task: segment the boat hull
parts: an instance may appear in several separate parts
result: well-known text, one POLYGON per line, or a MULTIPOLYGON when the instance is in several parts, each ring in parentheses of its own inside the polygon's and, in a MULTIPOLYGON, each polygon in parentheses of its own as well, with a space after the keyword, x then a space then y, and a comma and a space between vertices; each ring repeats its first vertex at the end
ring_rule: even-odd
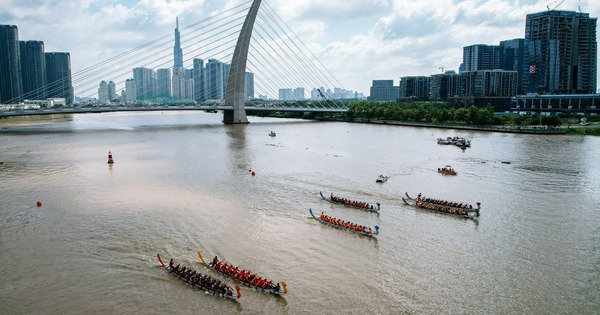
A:
POLYGON ((250 284, 250 283, 236 279, 228 274, 221 271, 217 269, 213 266, 212 262, 207 263, 204 259, 200 251, 198 251, 198 255, 202 263, 208 268, 218 273, 231 279, 236 282, 248 287, 257 289, 262 291, 268 293, 276 295, 283 295, 287 293, 287 285, 285 281, 280 281, 281 287, 278 291, 273 288, 264 288, 260 286, 250 284))
MULTIPOLYGON (((232 293, 231 294, 218 292, 217 290, 204 286, 198 283, 194 283, 188 279, 185 278, 173 271, 173 268, 163 262, 159 254, 157 254, 157 258, 162 266, 168 273, 173 275, 183 281, 199 289, 212 294, 224 298, 228 298, 234 300, 238 300, 241 296, 240 287, 236 285, 235 290, 227 285, 226 290, 232 293)), ((211 280, 213 278, 208 278, 211 280)))
POLYGON ((375 233, 370 233, 366 231, 359 231, 351 229, 334 224, 325 221, 319 217, 316 217, 312 211, 312 209, 309 209, 309 212, 314 219, 323 224, 332 227, 342 230, 354 233, 355 234, 361 235, 369 237, 374 237, 379 234, 379 226, 375 225, 374 227, 375 229, 375 233))
POLYGON ((420 201, 420 203, 417 203, 417 198, 413 198, 408 195, 408 193, 405 193, 406 197, 402 197, 403 202, 407 205, 417 208, 445 214, 473 219, 479 216, 479 213, 481 206, 479 202, 477 204, 477 208, 473 209, 469 208, 438 204, 430 202, 426 202, 420 201))
POLYGON ((329 202, 334 204, 338 204, 353 208, 369 211, 375 212, 379 212, 380 208, 380 204, 378 203, 376 203, 376 207, 372 205, 372 204, 370 205, 374 207, 373 208, 369 208, 358 206, 354 206, 350 204, 347 204, 343 202, 339 201, 335 201, 330 198, 326 198, 322 193, 323 192, 319 192, 319 193, 322 198, 323 199, 329 202))

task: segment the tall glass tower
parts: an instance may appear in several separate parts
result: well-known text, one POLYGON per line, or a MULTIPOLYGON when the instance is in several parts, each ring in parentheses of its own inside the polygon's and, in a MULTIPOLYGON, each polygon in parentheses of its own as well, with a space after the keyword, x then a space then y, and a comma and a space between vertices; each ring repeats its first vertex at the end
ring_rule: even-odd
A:
POLYGON ((47 86, 46 90, 48 98, 65 98, 66 104, 73 104, 74 97, 74 93, 71 80, 71 73, 70 54, 67 52, 51 52, 45 53, 46 73, 47 86))
POLYGON ((592 94, 596 92, 597 67, 597 45, 596 30, 597 18, 590 18, 588 13, 569 11, 552 10, 528 15, 526 19, 525 40, 525 52, 528 63, 523 77, 527 79, 526 91, 542 94, 592 94))
POLYGON ((46 69, 44 45, 43 41, 19 41, 20 51, 20 55, 23 95, 23 99, 36 100, 41 100, 46 99, 46 69))
POLYGON ((22 84, 20 60, 18 33, 18 28, 14 25, 0 25, 0 103, 15 103, 21 100, 22 94, 22 84))
POLYGON ((176 19, 176 27, 174 31, 175 38, 174 53, 174 64, 173 68, 174 72, 179 69, 183 69, 183 55, 182 50, 180 46, 180 33, 178 27, 178 16, 176 19))

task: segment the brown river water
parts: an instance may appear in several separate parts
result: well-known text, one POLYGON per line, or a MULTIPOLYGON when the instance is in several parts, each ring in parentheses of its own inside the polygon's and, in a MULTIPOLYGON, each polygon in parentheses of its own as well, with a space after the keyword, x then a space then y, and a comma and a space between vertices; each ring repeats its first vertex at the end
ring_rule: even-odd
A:
POLYGON ((62 115, 0 119, 0 290, 0 314, 397 314, 598 314, 600 310, 600 137, 525 135, 378 125, 255 118, 247 125, 223 125, 222 115, 199 112, 159 112, 62 115), (200 265, 197 250, 210 258, 216 255, 230 263, 288 285, 288 294, 278 297, 243 287, 239 302, 218 298, 193 288, 162 270, 155 255, 173 259, 224 281, 235 284, 200 265), (476 220, 441 214, 405 206, 401 198, 406 193, 481 204, 481 216, 476 220), (377 238, 364 237, 322 225, 310 217, 308 208, 360 224, 381 227, 377 238), (331 204, 320 199, 319 191, 363 201, 381 203, 381 212, 375 213, 331 204), (437 137, 462 136, 473 139, 471 149, 436 144, 437 137), (436 169, 449 163, 458 171, 458 176, 439 175, 436 169), (379 174, 391 176, 385 184, 374 182, 379 174), (109 149, 113 154, 115 165, 106 164, 109 149), (267 136, 272 129, 277 137, 267 136))

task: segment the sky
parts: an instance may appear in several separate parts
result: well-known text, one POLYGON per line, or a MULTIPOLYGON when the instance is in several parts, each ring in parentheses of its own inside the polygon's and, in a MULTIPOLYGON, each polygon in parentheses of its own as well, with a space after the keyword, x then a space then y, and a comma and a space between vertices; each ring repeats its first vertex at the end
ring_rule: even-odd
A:
MULTIPOLYGON (((449 70, 457 71, 462 59, 462 47, 477 44, 498 45, 501 40, 524 38, 525 18, 527 14, 540 12, 551 8, 589 13, 591 17, 600 17, 600 0, 565 0, 561 1, 439 0, 427 1, 405 0, 264 0, 278 14, 335 78, 342 88, 358 91, 368 95, 372 80, 393 80, 396 86, 401 76, 430 75, 449 70)), ((180 27, 200 21, 247 0, 79 0, 75 1, 53 0, 0 0, 0 24, 18 25, 20 40, 43 40, 47 51, 65 51, 71 54, 72 72, 78 71, 172 32, 175 24, 175 17, 179 17, 180 27)))

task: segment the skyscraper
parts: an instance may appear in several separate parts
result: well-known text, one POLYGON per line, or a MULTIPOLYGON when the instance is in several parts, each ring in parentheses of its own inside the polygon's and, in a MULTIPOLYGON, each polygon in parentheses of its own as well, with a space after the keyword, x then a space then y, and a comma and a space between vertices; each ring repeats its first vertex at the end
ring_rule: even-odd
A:
POLYGON ((15 25, 0 25, 0 103, 15 103, 21 100, 22 92, 22 84, 20 58, 19 49, 18 30, 15 25))
POLYGON ((47 98, 64 98, 67 105, 73 104, 74 93, 71 81, 71 73, 70 54, 67 52, 50 52, 45 54, 47 90, 46 88, 47 98))
POLYGON ((591 94, 596 92, 597 66, 597 45, 596 30, 597 18, 590 18, 588 13, 551 10, 533 14, 526 15, 525 40, 525 51, 528 64, 525 68, 523 75, 528 84, 524 88, 529 92, 544 94, 591 94))
POLYGON ((170 98, 172 94, 171 93, 171 70, 168 68, 160 68, 162 69, 157 69, 157 97, 162 98, 170 98))
POLYGON ((195 101, 199 103, 203 103, 206 99, 205 91, 204 60, 196 57, 193 61, 193 72, 192 76, 194 81, 194 91, 195 101))
POLYGON ((226 88, 227 80, 229 73, 231 65, 223 63, 215 59, 209 59, 206 65, 205 87, 206 99, 209 100, 217 100, 224 99, 226 88))
POLYGON ((42 41, 19 41, 20 50, 19 48, 20 57, 23 95, 23 99, 36 100, 41 100, 46 99, 46 70, 44 44, 42 41))
POLYGON ((103 81, 100 82, 98 90, 98 104, 108 104, 109 100, 109 91, 107 82, 103 80, 103 81))
POLYGON ((464 71, 491 70, 500 68, 499 61, 499 53, 500 51, 499 46, 478 44, 463 47, 463 59, 464 71))
MULTIPOLYGON (((399 96, 399 90, 400 92, 399 86, 394 86, 393 80, 373 80, 372 85, 370 89, 370 93, 369 100, 378 101, 396 101, 399 96)), ((323 94, 323 90, 321 87, 319 94, 323 94)))
POLYGON ((108 82, 107 86, 108 92, 107 94, 109 103, 117 98, 116 91, 116 87, 115 82, 111 80, 111 81, 108 82))
POLYGON ((178 27, 178 16, 176 19, 176 27, 174 31, 175 38, 174 53, 174 64, 173 68, 174 72, 178 69, 184 68, 183 67, 183 55, 182 50, 180 46, 180 35, 178 27))
POLYGON ((157 86, 156 73, 151 69, 143 67, 138 67, 133 69, 133 75, 135 83, 136 91, 136 100, 150 100, 156 97, 156 87, 157 86))
POLYGON ((500 63, 500 69, 511 71, 517 71, 517 80, 516 93, 519 95, 524 94, 523 85, 523 73, 525 69, 526 65, 524 45, 525 40, 521 38, 516 39, 500 41, 500 51, 499 55, 500 63))
MULTIPOLYGON (((246 72, 245 75, 245 99, 248 100, 254 99, 254 74, 251 72, 246 72)), ((304 93, 305 92, 301 93, 304 94, 304 93)))

